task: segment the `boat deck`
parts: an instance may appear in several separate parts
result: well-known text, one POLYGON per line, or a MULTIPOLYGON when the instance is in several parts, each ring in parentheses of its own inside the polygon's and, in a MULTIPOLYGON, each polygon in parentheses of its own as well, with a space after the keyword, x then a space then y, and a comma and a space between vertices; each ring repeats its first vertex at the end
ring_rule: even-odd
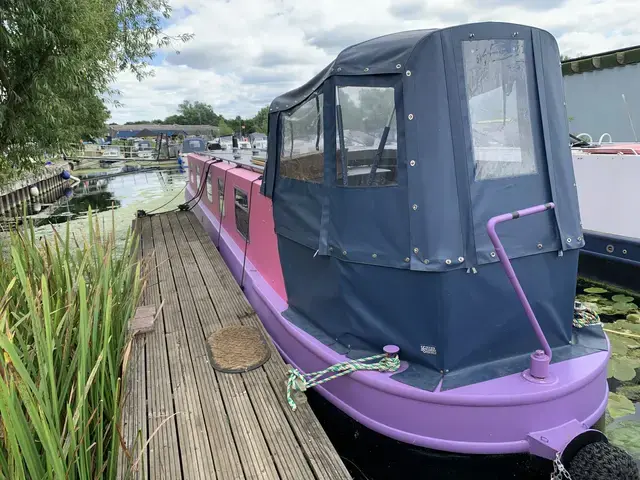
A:
POLYGON ((215 247, 191 212, 161 214, 137 220, 142 254, 148 262, 149 276, 142 304, 157 307, 160 312, 150 332, 136 335, 128 361, 122 436, 131 453, 130 458, 123 452, 120 456, 120 478, 127 478, 127 472, 133 471, 133 479, 292 479, 352 479, 309 405, 304 402, 294 413, 287 404, 285 386, 287 367, 270 340, 271 358, 261 367, 242 374, 227 374, 214 370, 209 362, 206 340, 219 327, 243 324, 256 326, 269 338, 256 315, 215 247))

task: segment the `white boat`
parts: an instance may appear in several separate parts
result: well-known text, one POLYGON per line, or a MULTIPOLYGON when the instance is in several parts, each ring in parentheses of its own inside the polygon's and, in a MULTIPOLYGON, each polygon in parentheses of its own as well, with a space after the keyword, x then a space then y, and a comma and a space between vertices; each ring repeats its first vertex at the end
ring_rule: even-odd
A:
POLYGON ((640 221, 637 214, 637 203, 632 199, 640 178, 640 142, 613 142, 610 135, 605 133, 600 138, 598 142, 592 142, 591 135, 583 134, 572 137, 572 156, 579 201, 585 245, 581 252, 580 263, 580 274, 588 278, 608 282, 634 290, 640 290, 640 221), (602 141, 608 136, 608 142, 602 141))

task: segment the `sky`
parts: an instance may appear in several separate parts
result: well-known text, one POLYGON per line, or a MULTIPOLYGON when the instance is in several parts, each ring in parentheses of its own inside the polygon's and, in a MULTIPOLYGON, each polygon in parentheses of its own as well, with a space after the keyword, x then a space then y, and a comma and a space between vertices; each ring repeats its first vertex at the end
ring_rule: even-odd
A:
POLYGON ((168 35, 190 33, 195 35, 189 42, 158 51, 153 61, 153 76, 139 82, 132 73, 125 72, 118 75, 113 87, 121 92, 117 99, 121 106, 109 105, 113 122, 161 119, 176 112, 178 104, 184 100, 201 101, 212 105, 214 111, 227 117, 251 117, 275 97, 304 83, 332 61, 341 50, 355 43, 389 33, 420 28, 436 28, 482 21, 503 21, 529 25, 548 30, 558 41, 561 53, 572 56, 585 55, 640 44, 640 30, 636 27, 640 12, 640 3, 635 0, 171 0, 173 15, 164 28, 168 35))

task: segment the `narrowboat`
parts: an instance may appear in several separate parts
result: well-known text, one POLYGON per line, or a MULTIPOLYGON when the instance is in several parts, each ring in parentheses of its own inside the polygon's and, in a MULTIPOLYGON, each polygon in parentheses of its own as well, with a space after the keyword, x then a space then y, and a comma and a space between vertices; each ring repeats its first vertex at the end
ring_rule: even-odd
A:
MULTIPOLYGON (((540 459, 547 479, 581 471, 581 478, 637 478, 636 466, 625 452, 610 445, 599 427, 607 404, 609 343, 600 323, 574 324, 574 304, 579 252, 584 245, 571 153, 558 47, 552 34, 529 26, 490 22, 385 35, 347 48, 309 82, 275 99, 269 107, 268 155, 264 169, 209 154, 188 154, 190 174, 185 198, 202 197, 193 208, 290 367, 287 398, 294 410, 301 391, 312 388, 339 414, 382 438, 398 443, 410 455, 431 452, 458 459, 497 458, 540 459)), ((490 478, 529 478, 514 465, 490 478)), ((427 478, 467 478, 439 475, 438 470, 424 470, 427 478)))
POLYGON ((638 216, 636 204, 630 200, 640 178, 640 142, 613 142, 610 135, 605 132, 596 143, 592 142, 589 135, 581 135, 573 138, 572 148, 574 169, 577 183, 579 202, 581 208, 585 245, 580 254, 579 273, 587 279, 613 284, 632 291, 640 292, 640 220, 638 216), (609 142, 603 142, 604 137, 608 137, 609 142), (590 140, 582 140, 583 136, 587 136, 590 140))

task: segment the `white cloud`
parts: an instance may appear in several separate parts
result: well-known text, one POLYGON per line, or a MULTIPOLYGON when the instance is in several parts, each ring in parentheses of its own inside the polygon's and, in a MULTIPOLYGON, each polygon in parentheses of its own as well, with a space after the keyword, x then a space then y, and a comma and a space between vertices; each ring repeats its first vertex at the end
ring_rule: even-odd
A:
POLYGON ((418 28, 433 28, 478 21, 503 21, 527 24, 548 30, 556 36, 562 53, 570 55, 595 53, 640 43, 640 33, 635 24, 640 11, 640 3, 631 0, 472 0, 372 0, 171 0, 177 14, 168 30, 169 34, 192 33, 196 36, 185 45, 176 46, 181 52, 164 51, 161 65, 154 67, 155 75, 139 82, 129 73, 120 74, 114 86, 122 92, 119 100, 124 107, 112 109, 112 120, 118 122, 159 118, 175 113, 177 105, 184 99, 204 101, 211 104, 216 112, 228 116, 252 116, 276 96, 302 84, 329 63, 340 50, 354 43, 388 33, 418 28))

